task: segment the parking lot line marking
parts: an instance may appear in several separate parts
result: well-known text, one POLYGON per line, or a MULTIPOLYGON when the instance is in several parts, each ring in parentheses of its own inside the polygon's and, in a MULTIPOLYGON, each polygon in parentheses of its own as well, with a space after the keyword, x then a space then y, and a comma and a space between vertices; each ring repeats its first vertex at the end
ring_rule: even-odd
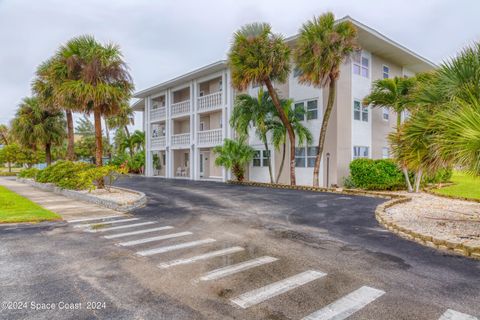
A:
POLYGON ((136 231, 129 232, 117 234, 109 235, 103 237, 107 239, 112 239, 122 237, 141 234, 154 232, 156 231, 160 231, 164 230, 173 229, 173 227, 171 226, 164 226, 160 227, 147 229, 144 229, 136 231))
POLYGON ((90 227, 94 225, 113 224, 121 223, 126 222, 135 221, 140 219, 138 218, 128 218, 130 219, 125 219, 108 221, 104 221, 96 223, 84 224, 75 225, 74 228, 81 228, 90 227))
POLYGON ((463 313, 450 309, 449 309, 438 319, 441 320, 478 320, 478 318, 467 314, 463 313))
POLYGON ((252 306, 274 297, 284 293, 327 275, 325 273, 313 270, 309 270, 285 279, 281 280, 260 288, 243 294, 230 301, 245 309, 252 306))
POLYGON ((323 308, 303 318, 302 320, 341 320, 345 319, 361 309, 381 296, 386 293, 384 291, 366 286, 360 288, 337 300, 323 308))
POLYGON ((244 251, 244 248, 240 247, 230 247, 232 248, 228 248, 210 252, 201 255, 195 256, 188 258, 175 260, 159 264, 158 267, 163 269, 168 268, 174 266, 186 264, 193 263, 197 261, 204 260, 216 257, 224 256, 225 255, 232 254, 237 252, 244 251))
POLYGON ((180 237, 194 234, 191 232, 187 231, 185 232, 181 232, 177 233, 169 234, 153 237, 130 241, 118 243, 119 246, 132 246, 151 242, 163 240, 180 237))
POLYGON ((92 221, 106 219, 120 217, 124 216, 122 215, 114 215, 110 216, 106 216, 93 218, 83 218, 79 219, 67 220, 68 223, 74 223, 81 222, 92 221))
POLYGON ((236 264, 228 266, 213 270, 200 277, 200 280, 205 281, 214 280, 218 279, 240 272, 256 267, 273 262, 279 260, 273 257, 267 256, 260 257, 250 260, 236 264))
POLYGON ((150 222, 145 222, 133 224, 125 225, 114 227, 104 228, 94 229, 90 229, 84 230, 87 232, 103 232, 107 231, 116 230, 122 229, 135 227, 147 225, 156 223, 157 222, 153 222, 149 221, 150 222))
POLYGON ((205 244, 211 243, 217 241, 214 239, 208 238, 206 239, 189 242, 179 244, 175 245, 161 247, 147 250, 141 251, 136 252, 137 255, 144 256, 148 256, 156 254, 164 253, 181 249, 189 248, 202 245, 205 244))

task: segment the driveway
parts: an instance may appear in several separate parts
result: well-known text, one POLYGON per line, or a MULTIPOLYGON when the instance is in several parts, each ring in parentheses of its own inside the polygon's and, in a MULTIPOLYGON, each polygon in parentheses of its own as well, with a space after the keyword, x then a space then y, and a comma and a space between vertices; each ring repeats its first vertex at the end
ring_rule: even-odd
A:
POLYGON ((384 199, 311 192, 237 186, 218 183, 136 177, 120 181, 118 185, 146 192, 149 199, 148 205, 133 212, 133 221, 122 222, 120 218, 110 219, 112 223, 96 230, 96 220, 91 227, 75 227, 90 221, 23 227, 12 227, 1 230, 0 262, 1 300, 22 300, 42 302, 80 302, 96 301, 105 302, 105 307, 97 310, 86 309, 84 305, 78 310, 0 310, 0 318, 11 319, 101 318, 176 319, 301 319, 310 315, 310 319, 387 319, 470 319, 461 313, 480 316, 480 262, 438 252, 392 235, 377 224, 373 216, 374 208, 384 199))

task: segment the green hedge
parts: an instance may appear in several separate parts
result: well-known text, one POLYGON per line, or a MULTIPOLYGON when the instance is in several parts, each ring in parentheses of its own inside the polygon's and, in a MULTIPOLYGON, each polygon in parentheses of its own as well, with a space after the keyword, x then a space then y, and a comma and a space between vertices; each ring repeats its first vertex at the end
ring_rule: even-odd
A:
POLYGON ((62 161, 57 161, 56 163, 41 170, 35 169, 25 169, 20 172, 19 177, 28 178, 32 178, 41 183, 51 183, 65 189, 80 190, 90 190, 95 189, 97 180, 104 179, 109 187, 121 174, 125 173, 124 170, 118 169, 114 166, 109 166, 97 167, 91 164, 82 162, 62 161))
POLYGON ((349 181, 354 187, 369 190, 394 190, 401 189, 405 187, 404 177, 401 171, 393 161, 389 159, 381 159, 377 160, 360 158, 360 159, 353 160, 350 164, 350 172, 351 176, 349 181))

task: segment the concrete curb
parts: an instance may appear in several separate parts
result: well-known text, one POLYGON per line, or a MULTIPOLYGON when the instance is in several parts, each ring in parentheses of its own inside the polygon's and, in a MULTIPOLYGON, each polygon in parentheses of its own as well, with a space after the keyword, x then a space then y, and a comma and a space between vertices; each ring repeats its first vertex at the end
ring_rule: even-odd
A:
POLYGON ((128 212, 145 205, 147 201, 147 197, 144 193, 134 190, 117 187, 112 188, 138 194, 138 199, 132 202, 126 203, 120 203, 113 200, 109 200, 100 198, 90 194, 83 193, 73 190, 64 189, 56 186, 50 183, 40 183, 30 179, 19 178, 15 179, 20 182, 25 183, 45 191, 49 191, 76 200, 84 201, 92 203, 114 210, 121 212, 128 212))
POLYGON ((425 246, 475 259, 480 259, 480 247, 469 246, 464 244, 451 242, 444 240, 421 234, 412 230, 399 226, 396 222, 390 219, 385 216, 385 210, 395 205, 412 201, 411 197, 386 193, 361 190, 320 188, 307 186, 295 186, 254 182, 249 182, 227 181, 231 184, 251 186, 285 189, 311 191, 318 192, 326 192, 375 197, 388 198, 389 200, 377 206, 375 210, 375 218, 383 227, 405 239, 410 240, 425 246))

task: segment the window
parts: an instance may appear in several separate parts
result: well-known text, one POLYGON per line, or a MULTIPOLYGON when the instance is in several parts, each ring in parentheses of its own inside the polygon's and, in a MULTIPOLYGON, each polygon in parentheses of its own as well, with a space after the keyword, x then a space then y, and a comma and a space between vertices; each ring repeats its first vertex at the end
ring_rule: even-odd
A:
POLYGON ((188 168, 189 166, 189 153, 184 153, 184 167, 188 168))
POLYGON ((306 115, 306 120, 311 120, 318 119, 318 100, 314 99, 316 100, 311 100, 299 102, 295 103, 295 108, 296 110, 301 108, 305 111, 303 115, 297 115, 297 119, 300 121, 304 121, 306 115), (305 106, 306 103, 306 108, 305 106))
POLYGON ((361 55, 361 51, 359 51, 353 54, 353 73, 357 75, 360 75, 367 78, 369 77, 369 60, 368 58, 361 55))
POLYGON ((268 167, 270 162, 270 150, 266 151, 268 150, 263 150, 262 153, 263 159, 262 164, 264 167, 268 167))
POLYGON ((223 85, 222 80, 219 80, 219 92, 221 92, 223 88, 223 85))
POLYGON ((309 100, 311 101, 307 101, 307 120, 311 120, 319 118, 318 117, 318 104, 317 100, 309 100))
POLYGON ((364 158, 368 158, 369 156, 369 147, 363 146, 354 146, 353 149, 353 159, 364 158))
POLYGON ((354 112, 353 110, 354 116, 354 120, 361 120, 361 102, 359 100, 355 100, 354 103, 354 112))
POLYGON ((200 126, 199 131, 204 131, 205 125, 206 124, 202 121, 201 123, 200 121, 200 126))
POLYGON ((308 146, 310 147, 299 147, 295 148, 295 163, 296 167, 306 168, 307 167, 314 167, 316 158, 317 151, 317 147, 312 147, 308 146))
POLYGON ((199 92, 199 96, 202 97, 205 95, 205 94, 203 90, 199 92))
POLYGON ((382 158, 384 159, 388 159, 390 157, 389 152, 389 148, 387 147, 383 147, 382 150, 382 158))
POLYGON ((384 120, 388 121, 389 119, 389 109, 387 108, 383 108, 382 111, 382 116, 383 120, 384 120))
POLYGON ((261 154, 260 150, 255 150, 254 156, 253 159, 253 166, 256 167, 260 167, 261 165, 261 154))
POLYGON ((389 78, 389 67, 384 65, 383 68, 383 79, 389 78))
POLYGON ((368 122, 369 113, 369 109, 368 106, 363 106, 362 104, 362 121, 364 122, 368 122))

